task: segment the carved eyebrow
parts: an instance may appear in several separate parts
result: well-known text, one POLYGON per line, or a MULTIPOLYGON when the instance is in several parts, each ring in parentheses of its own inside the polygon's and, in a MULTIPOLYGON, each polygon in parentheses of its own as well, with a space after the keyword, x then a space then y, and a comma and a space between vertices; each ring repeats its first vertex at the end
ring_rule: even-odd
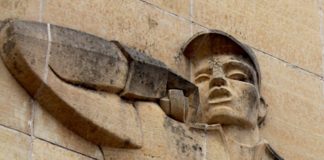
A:
POLYGON ((195 73, 194 72, 194 77, 196 77, 203 73, 210 74, 212 73, 212 69, 210 67, 207 67, 203 68, 199 70, 195 73))

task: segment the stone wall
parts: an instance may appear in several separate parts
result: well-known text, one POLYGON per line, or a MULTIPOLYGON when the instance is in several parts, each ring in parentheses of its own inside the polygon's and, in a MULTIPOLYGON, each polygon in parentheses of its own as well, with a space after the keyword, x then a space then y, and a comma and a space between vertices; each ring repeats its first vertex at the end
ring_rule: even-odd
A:
MULTIPOLYGON (((184 77, 190 78, 190 68, 189 64, 180 52, 182 46, 193 34, 210 29, 217 29, 227 32, 254 49, 260 62, 262 74, 262 93, 268 105, 269 112, 264 124, 261 128, 262 134, 285 159, 302 160, 321 159, 324 155, 324 123, 324 16, 324 0, 311 0, 307 1, 299 0, 272 1, 260 0, 179 0, 175 1, 153 0, 81 0, 51 0, 0 0, 0 20, 8 18, 17 18, 55 24, 93 34, 106 39, 119 41, 143 51, 164 62, 172 69, 184 77)), ((14 79, 1 61, 0 66, 0 135, 0 159, 59 159, 105 159, 101 148, 83 139, 64 127, 38 105, 14 79)))

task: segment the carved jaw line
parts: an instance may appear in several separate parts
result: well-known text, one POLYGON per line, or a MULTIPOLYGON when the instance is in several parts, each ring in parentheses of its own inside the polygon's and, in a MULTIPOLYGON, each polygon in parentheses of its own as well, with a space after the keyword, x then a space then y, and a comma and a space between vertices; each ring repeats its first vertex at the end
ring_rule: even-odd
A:
POLYGON ((236 125, 241 126, 244 128, 254 128, 256 125, 250 122, 243 118, 242 117, 239 113, 230 107, 223 105, 215 107, 210 108, 208 113, 206 116, 206 120, 205 120, 207 124, 213 124, 232 125, 236 125))

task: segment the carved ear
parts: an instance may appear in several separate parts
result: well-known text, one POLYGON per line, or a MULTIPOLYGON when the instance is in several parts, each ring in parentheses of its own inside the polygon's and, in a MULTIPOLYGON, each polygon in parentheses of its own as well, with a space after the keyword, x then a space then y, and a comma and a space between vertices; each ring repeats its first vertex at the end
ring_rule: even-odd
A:
POLYGON ((261 97, 260 99, 258 113, 258 125, 260 126, 265 119, 265 118, 267 114, 267 108, 268 106, 263 98, 261 97))

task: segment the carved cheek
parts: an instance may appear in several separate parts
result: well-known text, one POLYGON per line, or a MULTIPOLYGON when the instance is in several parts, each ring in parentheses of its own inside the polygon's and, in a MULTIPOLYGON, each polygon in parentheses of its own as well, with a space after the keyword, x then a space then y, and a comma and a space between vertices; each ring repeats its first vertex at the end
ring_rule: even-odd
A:
POLYGON ((253 109, 256 105, 258 103, 258 99, 259 95, 257 88, 255 86, 248 83, 237 81, 231 81, 231 86, 233 89, 236 98, 234 100, 237 106, 236 108, 239 110, 241 110, 243 112, 248 112, 252 111, 249 109, 253 109))
POLYGON ((207 107, 208 103, 208 92, 209 86, 208 88, 209 81, 205 81, 207 82, 203 82, 198 84, 197 85, 199 89, 200 99, 200 108, 201 106, 203 110, 205 110, 209 107, 207 107))

